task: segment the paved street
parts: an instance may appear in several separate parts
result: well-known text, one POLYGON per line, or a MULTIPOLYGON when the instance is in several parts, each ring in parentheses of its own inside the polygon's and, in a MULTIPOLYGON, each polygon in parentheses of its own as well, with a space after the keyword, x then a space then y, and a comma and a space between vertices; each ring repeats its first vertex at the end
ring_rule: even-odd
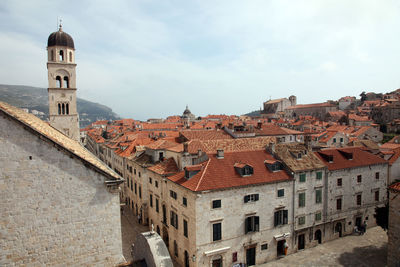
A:
POLYGON ((320 245, 294 254, 289 255, 284 258, 275 261, 260 265, 261 267, 284 266, 346 266, 363 267, 372 266, 377 267, 386 265, 387 241, 387 234, 379 227, 374 227, 367 230, 366 234, 361 236, 357 235, 348 236, 332 241, 320 245))
POLYGON ((124 207, 124 212, 121 216, 122 239, 123 254, 125 258, 128 262, 132 260, 131 251, 131 246, 135 240, 137 234, 149 231, 149 229, 147 226, 139 225, 137 219, 133 214, 131 210, 127 207, 124 207))

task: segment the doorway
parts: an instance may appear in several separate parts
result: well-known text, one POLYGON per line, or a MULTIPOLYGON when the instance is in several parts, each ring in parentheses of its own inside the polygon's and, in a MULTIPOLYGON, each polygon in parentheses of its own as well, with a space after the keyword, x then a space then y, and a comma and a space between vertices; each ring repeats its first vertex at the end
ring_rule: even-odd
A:
POLYGON ((356 225, 358 229, 360 229, 362 220, 362 217, 356 217, 356 220, 355 225, 356 225))
POLYGON ((321 244, 322 240, 322 235, 321 230, 318 229, 315 233, 315 238, 313 239, 318 240, 318 243, 321 244))
POLYGON ((184 255, 184 259, 185 267, 189 267, 189 255, 187 251, 185 249, 184 255))
POLYGON ((285 255, 284 246, 285 240, 280 240, 279 242, 278 240, 277 247, 277 257, 283 256, 285 255))
POLYGON ((212 267, 222 267, 222 257, 220 257, 220 258, 212 260, 212 267))
POLYGON ((305 248, 305 236, 306 235, 302 234, 298 236, 298 250, 301 250, 305 248))
POLYGON ((163 227, 163 241, 164 241, 166 246, 169 247, 169 238, 168 231, 166 227, 163 227))
POLYGON ((256 247, 252 247, 247 249, 246 250, 246 262, 247 266, 252 266, 256 264, 256 247))
POLYGON ((338 222, 335 227, 335 232, 339 233, 339 237, 342 237, 342 224, 339 222, 338 222))

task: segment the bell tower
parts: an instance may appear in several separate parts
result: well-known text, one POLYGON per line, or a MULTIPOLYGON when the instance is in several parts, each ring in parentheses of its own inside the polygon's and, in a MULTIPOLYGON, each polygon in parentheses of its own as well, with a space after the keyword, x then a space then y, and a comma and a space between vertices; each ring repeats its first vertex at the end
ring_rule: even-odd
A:
POLYGON ((49 116, 50 125, 72 139, 79 141, 80 134, 79 127, 79 116, 77 112, 76 97, 76 71, 74 42, 71 36, 63 31, 60 23, 59 30, 50 34, 47 45, 48 59, 47 63, 48 75, 49 116))

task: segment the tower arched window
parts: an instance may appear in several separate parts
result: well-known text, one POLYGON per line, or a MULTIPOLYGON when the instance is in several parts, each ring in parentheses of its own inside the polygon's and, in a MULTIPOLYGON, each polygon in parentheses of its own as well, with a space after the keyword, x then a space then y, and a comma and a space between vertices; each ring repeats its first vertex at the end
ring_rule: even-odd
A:
POLYGON ((72 52, 69 52, 69 61, 72 62, 73 61, 72 56, 72 52))
POLYGON ((61 105, 62 104, 58 103, 58 113, 60 116, 61 112, 61 105))
POLYGON ((64 78, 63 88, 69 88, 69 79, 66 75, 64 78))
POLYGON ((54 61, 54 51, 52 50, 51 49, 50 54, 51 54, 50 59, 52 61, 54 61))
POLYGON ((57 88, 61 88, 62 84, 62 81, 60 76, 57 76, 56 79, 56 86, 57 88))
POLYGON ((59 61, 64 61, 64 55, 63 50, 60 50, 59 55, 59 61))
POLYGON ((67 103, 66 106, 66 114, 69 115, 69 103, 67 103))
POLYGON ((66 104, 62 103, 62 113, 64 116, 65 112, 65 105, 66 104))

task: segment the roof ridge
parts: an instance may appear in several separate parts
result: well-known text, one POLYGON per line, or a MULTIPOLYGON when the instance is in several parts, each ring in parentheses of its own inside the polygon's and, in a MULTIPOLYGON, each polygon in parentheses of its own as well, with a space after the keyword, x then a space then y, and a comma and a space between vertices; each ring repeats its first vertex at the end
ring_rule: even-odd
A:
POLYGON ((206 172, 208 166, 211 160, 209 158, 207 162, 207 163, 201 176, 196 186, 195 191, 198 191, 200 185, 203 179, 206 172))

